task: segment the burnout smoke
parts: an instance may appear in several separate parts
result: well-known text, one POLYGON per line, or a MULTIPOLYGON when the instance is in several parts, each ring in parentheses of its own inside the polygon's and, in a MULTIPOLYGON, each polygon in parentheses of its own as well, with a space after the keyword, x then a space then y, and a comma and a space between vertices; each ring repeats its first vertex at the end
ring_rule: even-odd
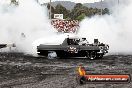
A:
POLYGON ((110 52, 113 53, 117 52, 118 53, 125 53, 130 54, 132 51, 132 24, 131 26, 132 20, 132 10, 131 12, 132 6, 132 1, 130 0, 125 0, 125 2, 130 2, 128 3, 121 3, 113 8, 112 13, 109 15, 99 16, 95 16, 91 18, 85 18, 80 24, 80 29, 78 33, 79 36, 87 37, 88 41, 89 39, 92 43, 94 38, 98 38, 101 42, 108 43, 110 47, 110 52))
MULTIPOLYGON (((47 10, 45 6, 41 6, 34 0, 19 0, 19 5, 17 6, 10 5, 8 1, 8 3, 2 3, 0 5, 0 32, 0 43, 15 43, 17 47, 17 50, 21 52, 31 53, 35 53, 35 49, 37 45, 34 45, 33 42, 38 39, 41 38, 45 38, 45 42, 48 41, 49 41, 51 35, 55 35, 55 29, 52 28, 48 19, 47 12, 47 10)), ((2 0, 1 0, 1 2, 4 1, 2 0)))
MULTIPOLYGON (((29 53, 36 53, 36 46, 42 43, 46 43, 47 44, 51 43, 58 44, 62 43, 62 42, 67 35, 68 34, 57 34, 55 30, 50 24, 50 20, 48 20, 47 11, 46 7, 45 6, 41 6, 34 0, 19 0, 19 5, 17 6, 10 5, 10 4, 9 0, 7 2, 3 2, 7 0, 0 0, 0 10, 0 43, 7 43, 7 44, 11 43, 15 43, 17 47, 17 50, 22 52, 29 53)), ((97 38, 102 42, 107 43, 109 44, 111 53, 114 52, 132 52, 132 46, 131 48, 132 42, 132 38, 131 40, 132 34, 132 24, 131 26, 132 20, 132 11, 131 13, 132 5, 132 1, 130 0, 126 0, 124 1, 128 3, 120 3, 120 5, 115 6, 110 15, 98 16, 98 15, 91 18, 85 18, 80 24, 80 28, 77 35, 83 37, 87 37, 87 38, 90 43, 93 42, 93 38, 97 38)), ((70 36, 74 36, 74 33, 73 35, 70 36)))

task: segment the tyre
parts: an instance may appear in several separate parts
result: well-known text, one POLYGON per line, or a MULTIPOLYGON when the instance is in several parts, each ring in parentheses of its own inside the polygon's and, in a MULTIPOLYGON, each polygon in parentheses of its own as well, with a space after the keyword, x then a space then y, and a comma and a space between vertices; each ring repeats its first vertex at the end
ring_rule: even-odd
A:
POLYGON ((100 59, 103 58, 103 54, 99 54, 96 56, 100 59))
POLYGON ((48 54, 47 58, 50 59, 56 59, 57 57, 57 55, 55 51, 49 51, 48 54))
POLYGON ((92 52, 87 52, 87 58, 91 59, 92 60, 96 58, 97 57, 97 53, 94 51, 90 51, 92 52))

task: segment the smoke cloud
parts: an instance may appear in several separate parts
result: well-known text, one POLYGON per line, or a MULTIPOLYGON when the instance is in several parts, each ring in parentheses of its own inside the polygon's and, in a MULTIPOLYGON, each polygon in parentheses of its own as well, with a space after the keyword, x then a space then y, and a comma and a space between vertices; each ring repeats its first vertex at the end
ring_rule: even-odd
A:
POLYGON ((52 28, 48 19, 47 12, 47 10, 45 6, 41 6, 33 0, 19 0, 19 6, 15 7, 17 6, 10 5, 9 3, 1 3, 0 6, 0 39, 0 43, 4 43, 8 44, 11 43, 15 43, 17 47, 17 50, 21 52, 32 53, 34 53, 34 49, 35 50, 33 46, 37 46, 35 42, 35 44, 32 43, 36 40, 40 38, 44 38, 48 41, 49 40, 51 35, 55 35, 56 30, 52 28))
POLYGON ((132 24, 131 26, 132 20, 132 10, 131 12, 132 6, 132 1, 130 0, 126 0, 124 1, 128 3, 126 3, 120 2, 120 4, 115 6, 111 8, 111 13, 110 15, 98 16, 97 15, 91 18, 85 18, 80 24, 80 29, 78 35, 80 36, 87 37, 87 38, 91 43, 95 37, 99 39, 99 41, 109 44, 110 48, 110 52, 113 53, 127 53, 131 54, 132 50, 132 24))
MULTIPOLYGON (((47 44, 51 43, 58 44, 62 43, 63 39, 68 35, 70 34, 57 34, 56 30, 50 25, 50 20, 48 20, 47 11, 46 7, 45 6, 41 6, 34 0, 19 0, 19 6, 15 6, 8 4, 11 2, 5 3, 0 3, 0 43, 7 43, 7 44, 11 43, 15 43, 18 51, 33 54, 31 53, 36 53, 36 46, 42 43, 46 43, 47 44)), ((97 14, 96 16, 89 18, 85 18, 80 24, 80 28, 77 34, 69 35, 71 36, 75 36, 86 37, 89 42, 92 43, 94 39, 94 38, 98 38, 100 42, 106 43, 109 44, 110 48, 110 52, 113 53, 117 52, 118 53, 124 52, 128 53, 132 52, 132 24, 131 26, 132 20, 132 10, 131 12, 132 6, 132 1, 130 0, 124 0, 128 3, 120 3, 120 5, 117 5, 111 8, 111 14, 109 15, 98 16, 97 14)))

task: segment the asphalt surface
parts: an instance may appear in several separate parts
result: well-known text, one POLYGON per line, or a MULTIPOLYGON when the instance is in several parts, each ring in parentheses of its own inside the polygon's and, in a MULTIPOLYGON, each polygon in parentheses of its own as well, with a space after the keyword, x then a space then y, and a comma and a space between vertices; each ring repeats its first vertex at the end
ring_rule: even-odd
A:
POLYGON ((48 59, 44 57, 35 57, 31 55, 25 55, 21 53, 0 53, 0 88, 132 88, 132 82, 128 83, 120 84, 112 84, 108 83, 100 84, 89 84, 79 85, 76 80, 77 71, 77 67, 81 64, 82 65, 87 69, 87 73, 92 74, 96 73, 97 74, 104 74, 102 73, 111 74, 128 74, 132 75, 132 55, 109 55, 104 57, 103 59, 89 60, 85 58, 74 58, 54 59, 48 59))

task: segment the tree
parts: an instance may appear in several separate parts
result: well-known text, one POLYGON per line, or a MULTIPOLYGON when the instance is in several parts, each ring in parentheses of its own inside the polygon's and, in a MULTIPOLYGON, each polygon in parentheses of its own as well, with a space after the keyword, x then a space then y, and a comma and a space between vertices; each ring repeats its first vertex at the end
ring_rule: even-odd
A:
POLYGON ((109 10, 110 9, 107 8, 103 9, 103 14, 110 14, 109 10))
POLYGON ((13 4, 17 6, 18 4, 19 6, 19 2, 15 0, 11 0, 10 4, 13 4))
MULTIPOLYGON (((51 6, 51 11, 53 14, 55 10, 53 6, 51 6)), ((50 9, 50 4, 49 5, 48 3, 47 8, 50 9)))
POLYGON ((74 7, 74 9, 78 9, 83 7, 84 6, 80 3, 77 3, 74 7))
POLYGON ((77 17, 76 20, 82 21, 80 20, 82 20, 87 16, 83 13, 77 17))
MULTIPOLYGON (((77 3, 71 11, 68 10, 60 4, 57 4, 55 8, 53 7, 51 7, 52 17, 53 19, 53 15, 56 14, 63 14, 64 18, 65 19, 78 20, 82 20, 85 16, 90 17, 96 15, 100 15, 101 11, 101 9, 95 8, 89 8, 85 6, 82 5, 84 4, 78 3, 77 3)), ((109 14, 109 10, 110 9, 106 8, 104 9, 103 10, 103 16, 105 14, 109 14)), ((49 3, 47 7, 49 10, 50 6, 49 3)))
POLYGON ((83 11, 83 5, 81 3, 77 3, 72 10, 70 14, 70 18, 72 19, 76 19, 80 14, 81 16, 81 12, 83 11))
MULTIPOLYGON (((53 6, 51 6, 51 18, 55 17, 54 16, 55 10, 53 6)), ((48 10, 50 10, 50 4, 47 5, 48 10)))
POLYGON ((68 10, 60 4, 57 4, 56 8, 55 6, 55 12, 53 13, 58 14, 63 14, 64 18, 64 19, 68 17, 69 17, 69 12, 71 11, 68 10))

